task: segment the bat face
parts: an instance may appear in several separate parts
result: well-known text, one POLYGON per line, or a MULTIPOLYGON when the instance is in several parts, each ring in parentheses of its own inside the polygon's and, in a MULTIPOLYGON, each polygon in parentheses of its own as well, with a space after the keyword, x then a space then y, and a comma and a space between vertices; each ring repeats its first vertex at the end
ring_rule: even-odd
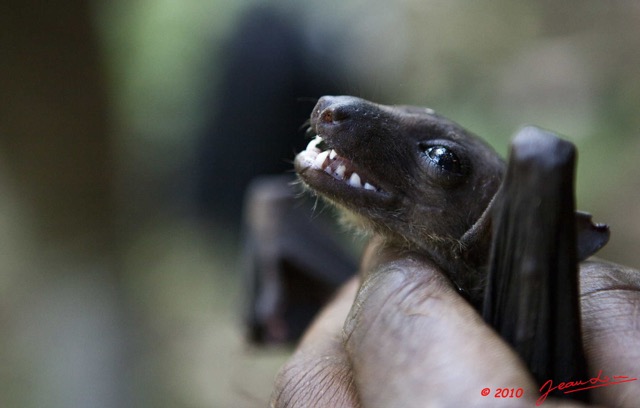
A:
POLYGON ((436 114, 430 109, 416 107, 379 105, 358 98, 345 96, 327 96, 320 99, 312 113, 310 131, 316 135, 305 150, 296 156, 295 169, 306 186, 353 214, 368 227, 388 238, 429 253, 436 252, 434 259, 442 258, 443 248, 460 247, 459 240, 478 220, 486 209, 499 187, 506 166, 497 153, 480 139, 453 122, 436 114))

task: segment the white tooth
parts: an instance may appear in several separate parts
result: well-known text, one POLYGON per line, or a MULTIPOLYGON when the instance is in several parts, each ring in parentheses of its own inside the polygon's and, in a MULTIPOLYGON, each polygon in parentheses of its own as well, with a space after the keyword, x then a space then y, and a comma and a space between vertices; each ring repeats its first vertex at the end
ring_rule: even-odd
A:
POLYGON ((311 150, 315 151, 319 153, 321 151, 317 146, 321 143, 323 142, 323 138, 319 136, 317 136, 309 142, 307 146, 307 150, 311 150))
POLYGON ((318 154, 318 153, 311 151, 305 150, 301 152, 296 156, 296 160, 298 161, 306 167, 310 167, 314 165, 313 164, 318 154))
POLYGON ((318 143, 315 138, 308 143, 308 144, 306 148, 306 151, 312 151, 318 153, 320 153, 320 149, 317 146, 318 143))
POLYGON ((362 188, 361 180, 359 175, 358 174, 354 172, 351 176, 349 180, 349 185, 354 186, 352 187, 362 188))
POLYGON ((367 183, 364 184, 364 189, 368 190, 372 190, 373 191, 378 190, 374 186, 367 182, 367 183))
POLYGON ((315 160, 314 159, 313 168, 318 169, 322 169, 323 165, 329 154, 329 151, 326 151, 319 153, 315 160))
POLYGON ((337 156, 337 154, 335 150, 333 149, 331 149, 330 154, 329 156, 331 160, 334 160, 337 156))
POLYGON ((346 170, 346 166, 341 164, 342 165, 339 165, 335 171, 335 175, 336 175, 338 179, 342 180, 344 179, 344 175, 346 170))

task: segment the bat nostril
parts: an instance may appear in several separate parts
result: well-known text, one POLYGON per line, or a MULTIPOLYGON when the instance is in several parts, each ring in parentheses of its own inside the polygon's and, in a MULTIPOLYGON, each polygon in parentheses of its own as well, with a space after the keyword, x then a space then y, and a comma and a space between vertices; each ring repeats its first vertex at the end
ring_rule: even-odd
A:
POLYGON ((330 123, 334 121, 334 110, 331 108, 327 108, 321 113, 320 118, 321 122, 330 123))
POLYGON ((326 108, 321 114, 320 117, 320 121, 326 123, 333 123, 343 121, 350 118, 349 110, 344 106, 335 106, 326 108))
POLYGON ((347 121, 360 119, 369 115, 376 110, 372 103, 354 97, 348 96, 324 96, 319 99, 312 113, 311 118, 312 124, 323 125, 333 125, 342 123, 347 121))

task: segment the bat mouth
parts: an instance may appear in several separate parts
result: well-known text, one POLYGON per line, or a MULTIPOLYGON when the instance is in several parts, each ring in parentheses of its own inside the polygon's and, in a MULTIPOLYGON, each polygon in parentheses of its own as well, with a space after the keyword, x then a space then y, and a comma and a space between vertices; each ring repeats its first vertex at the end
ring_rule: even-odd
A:
POLYGON ((365 170, 359 167, 332 148, 322 136, 316 135, 309 143, 305 150, 296 155, 295 164, 296 170, 302 179, 313 189, 330 197, 349 202, 348 196, 353 198, 353 194, 371 199, 383 200, 390 198, 390 194, 380 187, 379 183, 365 170))

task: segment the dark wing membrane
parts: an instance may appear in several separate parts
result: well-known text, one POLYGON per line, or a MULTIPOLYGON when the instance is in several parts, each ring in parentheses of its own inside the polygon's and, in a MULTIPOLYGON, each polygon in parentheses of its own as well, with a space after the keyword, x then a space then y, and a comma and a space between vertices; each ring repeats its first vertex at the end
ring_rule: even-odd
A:
MULTIPOLYGON (((555 383, 586 378, 586 365, 581 338, 578 281, 577 231, 574 194, 575 149, 572 144, 537 128, 529 127, 520 131, 514 138, 505 179, 496 199, 492 222, 494 226, 490 265, 483 311, 484 317, 517 351, 529 367, 540 385, 551 379, 555 383)), ((582 392, 560 396, 585 397, 582 392)))
POLYGON ((265 344, 292 343, 298 339, 322 306, 326 303, 336 289, 357 271, 357 263, 349 253, 343 249, 303 201, 301 197, 297 197, 291 183, 291 178, 273 176, 256 179, 248 190, 245 201, 243 251, 241 259, 241 266, 245 274, 248 296, 245 307, 245 322, 248 338, 252 343, 265 344))

